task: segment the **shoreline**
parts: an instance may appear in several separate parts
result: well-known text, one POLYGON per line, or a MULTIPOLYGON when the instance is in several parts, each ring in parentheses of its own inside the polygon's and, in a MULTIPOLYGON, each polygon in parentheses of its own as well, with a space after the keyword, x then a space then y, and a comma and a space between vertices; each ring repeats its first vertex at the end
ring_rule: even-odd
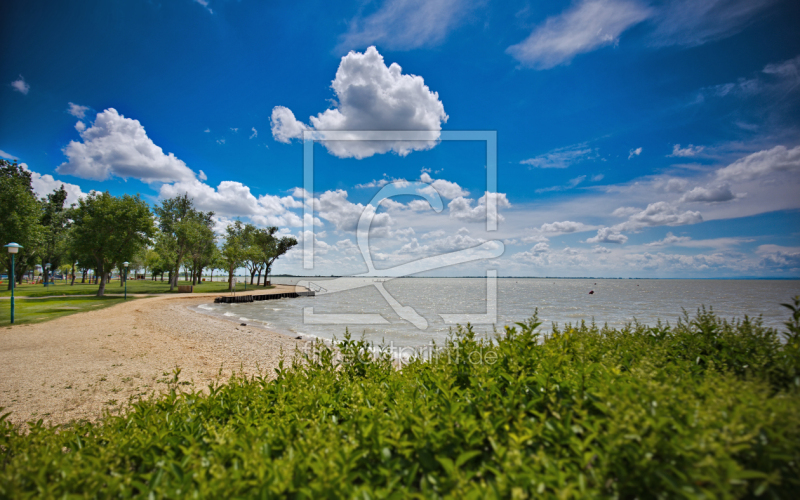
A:
MULTIPOLYGON (((77 420, 95 421, 107 411, 116 414, 121 413, 130 401, 167 391, 176 366, 181 368, 179 384, 190 390, 205 390, 209 384, 224 382, 234 373, 272 377, 280 359, 290 361, 296 346, 304 341, 255 325, 242 326, 237 322, 198 313, 191 308, 221 294, 185 294, 149 297, 98 310, 79 313, 40 323, 10 326, 0 329, 0 365, 4 366, 4 376, 0 378, 0 406, 10 422, 17 424, 43 419, 45 423, 62 424, 77 420)), ((278 285, 275 290, 294 291, 294 286, 278 285)), ((255 290, 237 294, 263 293, 255 290)))

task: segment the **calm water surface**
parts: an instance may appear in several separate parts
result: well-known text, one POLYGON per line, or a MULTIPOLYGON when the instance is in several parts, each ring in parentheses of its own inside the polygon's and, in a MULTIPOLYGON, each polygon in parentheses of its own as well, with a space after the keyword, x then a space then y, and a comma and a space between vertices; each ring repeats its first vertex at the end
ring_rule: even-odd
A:
MULTIPOLYGON (((545 329, 549 330, 553 324, 575 323, 584 320, 619 327, 634 320, 652 326, 658 319, 674 324, 684 308, 693 314, 700 305, 711 306, 717 314, 726 318, 762 315, 765 325, 782 329, 789 312, 779 304, 800 293, 800 281, 754 280, 645 280, 561 279, 557 280, 500 278, 497 282, 497 328, 531 317, 537 307, 545 329)), ((275 300, 241 304, 206 304, 198 307, 199 312, 247 322, 291 335, 317 336, 324 339, 341 338, 346 325, 304 324, 304 308, 313 307, 313 313, 360 314, 379 314, 389 323, 382 325, 350 325, 351 333, 377 343, 382 341, 398 346, 418 346, 445 339, 451 325, 445 324, 439 314, 486 313, 486 280, 481 278, 399 278, 382 283, 385 288, 401 305, 413 307, 429 324, 423 331, 398 316, 369 279, 352 278, 368 286, 334 293, 335 284, 324 279, 312 280, 330 291, 313 297, 275 300)), ((296 284, 300 278, 276 278, 273 283, 296 284)), ((492 332, 492 325, 476 325, 476 331, 488 334, 492 332)))

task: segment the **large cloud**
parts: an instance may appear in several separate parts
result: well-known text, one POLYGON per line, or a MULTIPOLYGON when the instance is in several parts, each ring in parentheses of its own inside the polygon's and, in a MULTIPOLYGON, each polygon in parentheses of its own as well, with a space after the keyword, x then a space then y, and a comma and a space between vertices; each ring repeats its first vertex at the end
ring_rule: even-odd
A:
POLYGON ((300 202, 291 197, 283 197, 264 195, 257 197, 252 194, 249 187, 241 183, 232 181, 223 181, 215 188, 197 180, 162 185, 159 192, 159 198, 165 199, 186 194, 193 199, 194 204, 199 210, 212 211, 219 217, 248 217, 258 225, 270 225, 298 227, 303 225, 303 219, 286 208, 296 208, 300 202))
POLYGON ((304 130, 312 129, 317 131, 316 137, 324 140, 327 132, 369 131, 425 131, 430 132, 422 141, 376 141, 358 140, 362 135, 353 133, 344 134, 349 140, 329 140, 322 142, 330 153, 341 158, 353 157, 359 159, 392 151, 404 157, 412 151, 430 149, 437 144, 442 123, 448 119, 438 95, 426 86, 422 77, 402 73, 402 69, 396 62, 387 67, 382 56, 375 47, 370 47, 363 53, 351 52, 342 59, 332 86, 337 98, 335 107, 310 118, 310 126, 300 122, 288 108, 278 106, 273 109, 271 122, 273 137, 280 142, 288 142, 292 139, 300 139, 304 130))
POLYGON ((348 32, 341 37, 339 48, 345 50, 362 47, 368 44, 378 43, 382 46, 394 50, 403 50, 436 45, 443 41, 448 32, 455 28, 474 3, 468 0, 386 0, 377 11, 368 16, 355 18, 350 23, 348 32))
POLYGON ((594 50, 600 47, 616 43, 622 32, 649 17, 652 11, 646 6, 633 0, 584 0, 562 14, 547 19, 544 24, 536 28, 527 39, 508 48, 507 52, 523 64, 538 69, 548 69, 561 64, 569 63, 576 55, 594 50))
POLYGON ((113 176, 124 178, 136 178, 148 183, 155 182, 189 181, 195 178, 195 174, 186 164, 171 153, 167 154, 149 138, 139 121, 122 116, 112 107, 98 114, 92 126, 79 132, 84 142, 72 141, 63 149, 68 160, 57 168, 58 173, 99 180, 105 180, 113 176))
POLYGON ((757 152, 740 159, 728 166, 718 170, 716 174, 718 179, 724 181, 746 181, 764 177, 773 172, 800 171, 800 146, 789 149, 781 145, 770 149, 757 152))
POLYGON ((20 166, 25 170, 31 173, 31 184, 34 192, 39 198, 44 197, 54 191, 59 189, 63 186, 67 194, 66 205, 77 204, 80 199, 87 196, 78 185, 60 181, 55 179, 52 175, 46 174, 42 175, 29 169, 26 163, 21 163, 20 166))

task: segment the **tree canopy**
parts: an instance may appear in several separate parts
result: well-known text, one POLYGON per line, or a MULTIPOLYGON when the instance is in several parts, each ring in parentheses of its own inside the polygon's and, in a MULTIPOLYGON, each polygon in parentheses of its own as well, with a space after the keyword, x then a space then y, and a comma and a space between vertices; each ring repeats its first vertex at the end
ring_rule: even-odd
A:
MULTIPOLYGON (((273 226, 262 228, 236 221, 229 225, 221 237, 215 232, 216 219, 213 212, 199 210, 187 194, 164 200, 152 208, 138 195, 113 196, 109 193, 93 192, 79 200, 78 205, 67 206, 68 193, 63 185, 38 200, 33 190, 31 174, 20 164, 0 160, 0 241, 3 245, 14 241, 24 247, 15 258, 16 273, 19 278, 37 265, 42 265, 45 281, 50 270, 59 270, 67 274, 71 271, 74 284, 76 269, 83 272, 82 282, 92 269, 99 282, 98 295, 103 295, 111 272, 120 269, 123 262, 129 261, 133 272, 142 269, 154 276, 169 273, 171 290, 176 286, 182 268, 193 285, 201 281, 204 270, 224 269, 228 273, 229 286, 233 290, 233 276, 237 269, 244 266, 251 272, 251 280, 257 274, 260 285, 262 273, 268 275, 274 261, 298 243, 293 237, 277 237, 279 229, 273 226)), ((10 268, 9 254, 4 252, 0 268, 10 268)))
POLYGON ((94 259, 95 268, 100 278, 99 297, 104 294, 108 272, 123 262, 131 260, 140 248, 150 243, 155 233, 155 226, 148 204, 137 196, 124 195, 120 197, 111 196, 108 192, 102 193, 95 192, 81 199, 73 214, 74 220, 73 234, 75 246, 79 253, 87 255, 94 259))

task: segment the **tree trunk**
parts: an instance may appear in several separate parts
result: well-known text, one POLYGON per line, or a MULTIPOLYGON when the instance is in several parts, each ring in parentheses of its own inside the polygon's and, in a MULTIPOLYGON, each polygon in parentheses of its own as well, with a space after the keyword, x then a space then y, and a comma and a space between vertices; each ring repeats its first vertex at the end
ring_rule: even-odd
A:
POLYGON ((76 277, 75 272, 76 271, 75 267, 75 263, 73 261, 72 269, 72 273, 70 286, 74 286, 75 281, 76 277))
POLYGON ((103 296, 105 291, 106 285, 106 276, 107 276, 103 267, 98 268, 98 275, 100 279, 99 288, 97 294, 97 296, 103 296))
POLYGON ((252 286, 254 282, 256 270, 254 267, 253 270, 251 272, 251 276, 250 285, 252 286))
POLYGON ((258 272, 257 286, 259 286, 261 285, 261 281, 262 269, 263 268, 259 267, 258 272))
POLYGON ((229 286, 229 291, 233 291, 234 289, 233 278, 233 274, 235 269, 230 269, 229 272, 229 276, 228 280, 229 286))

